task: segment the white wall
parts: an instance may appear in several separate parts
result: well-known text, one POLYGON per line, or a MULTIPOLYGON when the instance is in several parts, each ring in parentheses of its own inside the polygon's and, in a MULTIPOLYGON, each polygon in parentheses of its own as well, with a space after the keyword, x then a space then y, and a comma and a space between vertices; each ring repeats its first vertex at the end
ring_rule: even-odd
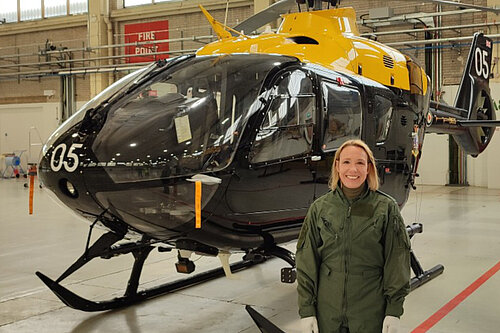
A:
MULTIPOLYGON (((495 189, 500 189, 500 174, 499 170, 500 162, 500 127, 497 127, 493 136, 492 140, 484 152, 476 158, 468 156, 468 177, 470 185, 479 186, 495 189)), ((492 97, 496 104, 500 107, 500 83, 490 83, 492 97)), ((496 110, 496 118, 500 120, 500 111, 496 110)))
POLYGON ((37 162, 41 148, 40 143, 46 141, 53 130, 57 127, 59 118, 59 103, 37 103, 33 104, 0 105, 0 153, 16 153, 18 156, 22 151, 21 160, 23 169, 26 171, 28 162, 37 162), (31 135, 31 146, 30 143, 30 133, 31 135), (41 138, 38 137, 38 132, 41 138))
MULTIPOLYGON (((60 123, 60 103, 29 103, 31 104, 0 105, 0 154, 9 153, 14 153, 19 154, 24 151, 21 156, 21 165, 26 172, 27 170, 27 162, 38 163, 41 146, 39 145, 40 141, 45 142, 60 123), (30 143, 30 133, 31 135, 31 146, 30 143)), ((1 171, 4 167, 3 160, 0 166, 1 171)))
POLYGON ((440 135, 431 133, 425 135, 421 160, 420 160, 417 172, 420 177, 416 179, 416 184, 435 185, 442 185, 447 184, 449 175, 448 170, 448 154, 449 150, 448 143, 448 135, 440 135))
MULTIPOLYGON (((448 144, 448 135, 427 134, 425 138, 422 158, 418 170, 421 179, 417 179, 417 184, 444 185, 448 183, 448 157, 449 153, 448 144)), ((491 188, 500 188, 500 174, 499 170, 500 162, 500 128, 497 128, 492 140, 486 150, 476 158, 467 156, 467 178, 469 185, 491 188)), ((458 86, 447 86, 443 87, 444 94, 443 98, 448 104, 453 105, 458 86)), ((490 86, 493 100, 499 105, 500 103, 500 83, 496 83, 490 82, 490 86)), ((500 112, 496 110, 496 117, 500 120, 500 112)))

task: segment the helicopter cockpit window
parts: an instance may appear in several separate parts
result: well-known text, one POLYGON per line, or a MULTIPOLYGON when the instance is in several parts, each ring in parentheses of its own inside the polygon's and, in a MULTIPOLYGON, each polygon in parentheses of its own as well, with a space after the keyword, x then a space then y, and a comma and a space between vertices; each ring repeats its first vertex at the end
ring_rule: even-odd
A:
POLYGON ((360 135, 362 115, 361 110, 361 100, 359 92, 354 89, 333 83, 326 82, 322 82, 323 103, 325 110, 325 134, 322 148, 324 152, 340 147, 342 143, 348 140, 358 138, 360 135))
POLYGON ((383 143, 387 138, 391 123, 392 116, 393 110, 391 101, 388 99, 379 95, 375 95, 374 104, 374 115, 377 122, 375 136, 377 144, 383 143))
POLYGON ((272 89, 271 94, 272 101, 268 110, 265 115, 263 122, 252 146, 250 156, 250 163, 259 163, 297 157, 307 154, 311 151, 313 128, 315 113, 315 96, 312 89, 312 81, 303 71, 297 70, 282 76, 272 89))
POLYGON ((225 56, 199 57, 191 58, 175 66, 168 67, 163 71, 143 83, 109 108, 102 128, 97 135, 92 147, 99 165, 105 166, 108 173, 116 182, 125 182, 149 179, 162 179, 224 169, 231 162, 246 122, 249 116, 263 107, 259 94, 263 82, 269 71, 276 67, 277 62, 294 60, 287 57, 263 55, 229 55, 225 56))

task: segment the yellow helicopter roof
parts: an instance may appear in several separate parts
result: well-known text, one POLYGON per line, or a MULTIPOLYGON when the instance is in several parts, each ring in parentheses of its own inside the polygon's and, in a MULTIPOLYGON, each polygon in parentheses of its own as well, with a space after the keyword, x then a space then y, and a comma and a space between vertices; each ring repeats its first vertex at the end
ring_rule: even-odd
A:
POLYGON ((208 44, 197 51, 196 55, 205 55, 239 53, 270 53, 294 56, 303 62, 317 64, 338 71, 362 75, 385 85, 409 90, 409 75, 405 56, 398 51, 375 41, 360 37, 356 22, 356 15, 353 8, 331 9, 287 14, 283 15, 283 22, 276 33, 265 33, 258 36, 246 36, 230 37, 226 34, 219 37, 218 41, 208 44))

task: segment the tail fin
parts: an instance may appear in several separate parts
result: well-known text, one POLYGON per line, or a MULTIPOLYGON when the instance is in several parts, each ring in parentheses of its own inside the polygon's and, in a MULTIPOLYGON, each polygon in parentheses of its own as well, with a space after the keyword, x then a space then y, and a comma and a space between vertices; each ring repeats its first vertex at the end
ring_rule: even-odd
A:
POLYGON ((496 118, 489 86, 493 45, 492 40, 481 33, 475 33, 464 72, 456 98, 454 107, 444 106, 436 102, 431 102, 428 120, 428 132, 452 134, 455 140, 467 154, 476 156, 482 152, 490 142, 496 126, 500 126, 500 122, 495 121, 496 118))
POLYGON ((461 108, 471 111, 475 98, 479 89, 487 89, 489 92, 489 83, 492 53, 492 40, 480 33, 476 33, 474 37, 464 73, 461 81, 459 90, 456 97, 455 103, 455 107, 461 108))

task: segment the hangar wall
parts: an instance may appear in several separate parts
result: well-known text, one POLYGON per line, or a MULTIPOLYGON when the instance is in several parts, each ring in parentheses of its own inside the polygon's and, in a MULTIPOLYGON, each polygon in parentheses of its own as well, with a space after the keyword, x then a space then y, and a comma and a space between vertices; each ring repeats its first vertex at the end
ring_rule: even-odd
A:
MULTIPOLYGON (((11 77, 7 79, 0 77, 0 153, 28 149, 29 128, 36 126, 44 141, 61 121, 61 79, 57 76, 47 76, 25 78, 11 77), (53 95, 47 96, 45 91, 53 91, 53 95)), ((253 14, 253 2, 246 0, 230 1, 227 19, 225 13, 226 2, 217 0, 202 1, 198 0, 124 8, 119 0, 111 0, 109 14, 112 26, 112 44, 121 44, 125 43, 124 24, 155 21, 162 19, 169 19, 169 39, 213 34, 197 6, 198 2, 203 4, 217 20, 234 25, 253 14)), ((22 60, 33 63, 31 71, 46 70, 58 65, 37 65, 60 57, 71 57, 85 58, 93 55, 84 51, 68 54, 64 50, 89 46, 88 15, 76 15, 0 26, 0 55, 31 53, 35 54, 51 45, 62 52, 58 55, 44 56, 36 55, 22 60)), ((460 80, 467 55, 469 42, 442 45, 441 54, 442 60, 435 64, 436 68, 429 69, 430 73, 442 71, 445 75, 435 80, 432 89, 445 92, 442 98, 452 103, 455 95, 456 87, 460 80)), ((426 136, 424 153, 420 167, 420 178, 417 183, 430 184, 446 184, 448 179, 448 136, 431 134, 426 136)), ((500 188, 500 175, 494 168, 499 164, 500 134, 498 130, 488 150, 476 159, 469 158, 468 181, 472 185, 500 188)), ((442 26, 459 25, 492 21, 492 17, 481 11, 479 13, 444 16, 440 19, 434 18, 422 19, 421 24, 417 23, 379 26, 375 29, 361 26, 361 33, 392 31, 413 28, 431 27, 437 24, 442 26)), ((348 3, 356 9, 358 19, 368 18, 369 8, 388 7, 394 9, 394 15, 423 12, 434 12, 440 8, 435 4, 412 2, 372 0, 353 0, 348 3)), ((91 89, 92 75, 78 74, 76 78, 76 105, 81 105, 95 94, 91 89)), ((387 43, 424 39, 424 32, 380 36, 377 40, 387 43)), ((396 47, 418 59, 421 64, 425 64, 425 54, 424 45, 397 45, 396 47)), ((193 50, 203 46, 202 41, 171 41, 170 51, 193 50)), ((432 37, 441 38, 472 35, 477 28, 445 30, 432 37)), ((500 94, 500 84, 492 84, 493 97, 498 102, 500 94)), ((479 5, 491 5, 491 0, 465 0, 464 2, 479 5)), ((119 78, 125 73, 118 72, 110 74, 109 83, 119 78)), ((498 27, 481 29, 488 33, 498 33, 498 27)), ((19 58, 10 61, 12 71, 18 69, 15 65, 19 58)), ((493 80, 499 82, 499 70, 497 65, 493 80)), ((116 48, 112 54, 118 56, 124 50, 116 48)), ((495 43, 494 57, 498 60, 498 48, 495 43)), ((442 11, 449 11, 455 9, 444 5, 442 11)), ((111 61, 116 64, 123 60, 118 58, 111 61)))
MULTIPOLYGON (((441 185, 448 184, 449 177, 448 168, 449 136, 431 133, 425 136, 423 153, 419 168, 419 177, 416 184, 441 185)), ((497 128, 491 142, 485 151, 476 158, 467 155, 467 181, 469 185, 496 189, 500 188, 500 174, 498 171, 498 165, 500 165, 500 128, 497 128)), ((443 86, 443 100, 452 106, 459 85, 443 86)), ((490 85, 492 95, 495 102, 498 106, 500 98, 500 83, 493 81, 490 85)), ((496 110, 496 118, 500 120, 500 110, 496 110)))
MULTIPOLYGON (((47 102, 43 103, 30 103, 0 104, 0 153, 10 153, 14 152, 21 155, 21 164, 24 170, 27 170, 27 163, 38 163, 41 147, 40 143, 46 141, 51 134, 59 125, 61 121, 60 103, 56 102, 47 102), (24 153, 20 154, 21 150, 24 153)), ((0 162, 0 173, 3 172, 4 164, 0 162)), ((79 102, 76 107, 82 106, 83 102, 79 102)))
MULTIPOLYGON (((36 127, 44 142, 63 120, 61 115, 62 87, 62 77, 50 73, 54 69, 72 69, 76 67, 118 64, 124 60, 116 56, 123 54, 123 48, 117 48, 110 54, 117 57, 111 61, 105 60, 100 63, 77 61, 98 56, 95 51, 84 51, 91 43, 89 25, 97 20, 94 14, 81 14, 30 21, 0 25, 0 66, 4 66, 0 72, 0 154, 25 151, 22 156, 22 166, 26 170, 28 159, 30 128, 36 127), (21 63, 30 64, 22 69, 30 73, 41 73, 21 76, 4 76, 21 70, 16 64, 21 63), (57 62, 61 59, 65 60, 72 59, 71 65, 57 62)), ((231 0, 227 17, 225 16, 226 1, 216 0, 196 0, 123 8, 121 0, 110 0, 109 11, 98 8, 103 14, 109 13, 112 30, 112 40, 109 44, 125 44, 124 26, 127 24, 169 19, 169 39, 183 38, 214 34, 209 24, 198 8, 198 4, 202 3, 216 19, 222 21, 227 20, 228 25, 234 25, 253 14, 252 0, 231 0)), ((82 105, 101 90, 92 91, 96 80, 96 75, 81 73, 73 75, 75 79, 75 96, 77 108, 82 105)), ((191 41, 170 42, 170 50, 179 52, 171 55, 182 54, 186 50, 194 51, 209 41, 191 41)), ((128 73, 117 71, 110 74, 111 78, 105 82, 112 83, 128 73)), ((98 1, 98 5, 105 6, 107 1, 98 1)), ((4 165, 0 162, 0 172, 4 165)))

